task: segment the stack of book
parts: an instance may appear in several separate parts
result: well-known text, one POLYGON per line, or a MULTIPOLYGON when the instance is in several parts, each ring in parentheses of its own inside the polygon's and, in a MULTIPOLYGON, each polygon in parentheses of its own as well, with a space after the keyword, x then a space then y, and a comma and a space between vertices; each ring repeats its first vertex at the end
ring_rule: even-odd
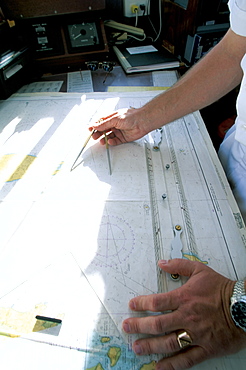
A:
POLYGON ((127 48, 123 46, 113 46, 113 49, 121 65, 127 74, 128 73, 141 72, 159 70, 163 69, 178 68, 180 65, 180 61, 172 54, 163 48, 161 50, 157 50, 154 46, 150 45, 143 46, 133 47, 127 48))

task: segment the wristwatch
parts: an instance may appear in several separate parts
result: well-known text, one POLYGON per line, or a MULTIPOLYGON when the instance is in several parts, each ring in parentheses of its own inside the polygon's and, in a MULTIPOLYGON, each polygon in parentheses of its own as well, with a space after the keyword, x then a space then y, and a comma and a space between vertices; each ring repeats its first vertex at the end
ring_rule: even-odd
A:
POLYGON ((244 286, 244 282, 245 281, 241 280, 236 282, 234 287, 233 292, 231 299, 231 303, 230 310, 232 318, 237 326, 244 330, 246 333, 246 294, 244 286))

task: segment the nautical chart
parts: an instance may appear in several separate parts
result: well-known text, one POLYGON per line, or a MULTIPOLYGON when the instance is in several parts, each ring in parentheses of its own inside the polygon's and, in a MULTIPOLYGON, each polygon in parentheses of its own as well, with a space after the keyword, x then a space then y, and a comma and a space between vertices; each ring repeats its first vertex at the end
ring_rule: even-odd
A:
MULTIPOLYGON (((182 246, 182 258, 200 261, 232 279, 243 278, 246 261, 245 244, 245 227, 203 123, 198 113, 187 116, 135 142, 109 148, 113 175, 109 175, 106 148, 91 139, 81 156, 75 169, 69 171, 88 134, 88 126, 113 110, 128 106, 140 107, 157 93, 139 93, 137 98, 134 93, 95 93, 82 96, 78 94, 32 95, 19 95, 0 103, 1 116, 0 155, 0 220, 1 224, 0 243, 0 326, 1 358, 7 369, 15 369, 10 353, 19 351, 19 362, 28 370, 33 368, 38 352, 39 364, 35 369, 56 369, 132 369, 152 370, 157 356, 136 357, 131 350, 131 345, 136 336, 125 335, 121 330, 122 320, 133 315, 128 308, 128 300, 140 294, 147 294, 174 289, 185 282, 160 273, 156 262, 161 258, 170 259, 176 224, 183 230, 179 235, 182 246), (44 318, 56 318, 50 321, 44 318)), ((243 369, 245 351, 241 355, 210 361, 209 368, 215 369, 223 365, 225 369, 243 369)), ((206 370, 206 364, 195 367, 206 370)))

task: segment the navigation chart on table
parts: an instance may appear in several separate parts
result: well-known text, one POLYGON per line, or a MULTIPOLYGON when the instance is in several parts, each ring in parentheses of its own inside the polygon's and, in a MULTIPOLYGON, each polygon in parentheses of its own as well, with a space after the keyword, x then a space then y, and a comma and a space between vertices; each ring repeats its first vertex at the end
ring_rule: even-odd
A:
MULTIPOLYGON (((134 296, 175 289, 185 282, 183 278, 176 280, 162 273, 157 266, 157 260, 171 258, 172 243, 175 237, 175 225, 179 225, 181 230, 182 258, 199 261, 233 279, 243 278, 245 263, 245 227, 225 177, 199 114, 195 113, 151 133, 138 141, 110 148, 112 171, 110 176, 105 146, 91 139, 72 172, 71 167, 89 133, 87 127, 113 110, 133 106, 137 109, 159 92, 145 92, 136 97, 134 93, 113 93, 35 95, 19 95, 0 103, 1 114, 0 157, 0 220, 1 224, 0 245, 0 320, 1 359, 8 370, 16 368, 10 354, 17 350, 21 369, 32 369, 36 353, 45 357, 35 369, 77 369, 96 370, 117 369, 152 370, 158 356, 136 357, 131 349, 132 342, 139 336, 124 334, 121 328, 123 319, 134 315, 128 308, 128 301, 134 296)), ((245 352, 239 355, 211 361, 209 367, 215 369, 222 364, 226 370, 233 369, 231 364, 236 361, 239 369, 245 359, 245 352)), ((196 369, 206 369, 203 364, 196 369)))

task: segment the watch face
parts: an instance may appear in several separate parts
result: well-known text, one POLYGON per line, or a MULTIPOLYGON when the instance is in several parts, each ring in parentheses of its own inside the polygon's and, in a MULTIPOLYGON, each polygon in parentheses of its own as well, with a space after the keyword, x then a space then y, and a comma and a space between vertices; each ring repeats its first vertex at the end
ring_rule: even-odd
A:
POLYGON ((246 301, 242 301, 242 300, 234 303, 231 308, 231 314, 236 324, 241 327, 245 332, 246 330, 246 301))
POLYGON ((86 22, 81 22, 83 23, 69 24, 68 26, 68 30, 71 46, 73 48, 81 48, 90 46, 99 45, 100 41, 98 35, 96 24, 93 22, 88 23, 86 22))

